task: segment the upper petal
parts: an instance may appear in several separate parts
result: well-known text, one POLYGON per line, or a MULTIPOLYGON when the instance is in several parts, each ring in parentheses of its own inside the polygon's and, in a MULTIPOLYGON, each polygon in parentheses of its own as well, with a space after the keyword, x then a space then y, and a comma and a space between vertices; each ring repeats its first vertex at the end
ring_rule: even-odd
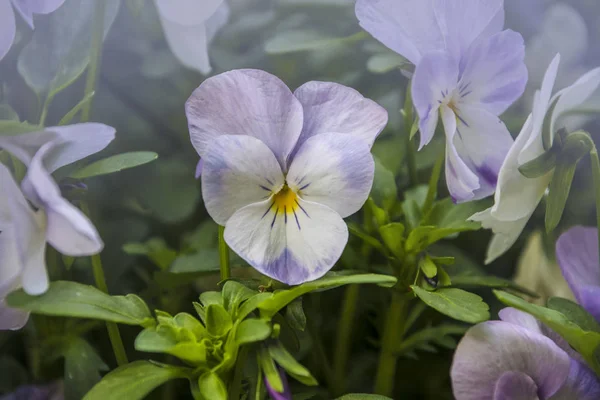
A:
POLYGON ((498 33, 485 40, 480 40, 469 49, 463 61, 462 75, 460 83, 460 94, 461 100, 472 105, 484 108, 495 115, 500 115, 523 94, 527 82, 528 72, 524 62, 525 48, 523 38, 520 34, 510 30, 498 33))
POLYGON ((11 47, 15 37, 16 29, 15 16, 10 3, 10 0, 0 0, 0 59, 1 61, 8 52, 11 47))
POLYGON ((104 149, 115 137, 115 128, 99 123, 81 123, 72 125, 46 128, 42 131, 27 133, 21 135, 0 137, 0 147, 9 151, 25 164, 29 165, 34 156, 45 143, 54 142, 53 146, 48 149, 43 161, 44 167, 51 173, 61 167, 83 159, 104 149))
POLYGON ((33 29, 33 13, 40 14, 47 14, 52 12, 59 8, 63 4, 65 0, 12 0, 13 4, 17 10, 32 29, 33 29))
POLYGON ((497 313, 502 321, 511 323, 520 326, 529 330, 535 332, 542 334, 543 333, 541 329, 539 321, 536 318, 529 314, 511 307, 505 307, 497 313))
POLYGON ((446 47, 455 57, 460 58, 467 50, 475 40, 479 38, 481 40, 498 32, 504 27, 504 0, 434 0, 434 8, 438 23, 446 43, 446 47))
POLYGON ((403 56, 417 66, 422 56, 432 50, 445 50, 445 42, 436 17, 433 0, 357 0, 355 9, 356 15, 362 28, 368 32, 388 47, 403 56))
POLYGON ((458 84, 459 70, 458 61, 445 52, 437 51, 425 55, 416 69, 412 82, 412 96, 414 105, 420 118, 420 148, 427 144, 431 139, 435 131, 435 127, 432 122, 438 119, 431 114, 436 113, 442 103, 442 101, 454 91, 458 84))
POLYGON ((204 75, 211 73, 211 67, 208 52, 208 41, 206 31, 205 22, 200 22, 195 25, 185 25, 174 22, 161 16, 160 19, 162 25, 166 40, 171 50, 178 60, 186 67, 195 70, 204 75))
POLYGON ((362 138, 370 147, 388 122, 388 115, 385 109, 373 101, 365 98, 356 90, 336 83, 311 81, 298 88, 294 93, 302 105, 304 112, 304 124, 301 136, 298 141, 297 148, 305 141, 312 136, 324 133, 337 133, 353 135, 362 138))
POLYGON ((259 139, 268 146, 275 155, 283 170, 287 170, 286 159, 295 146, 302 130, 303 120, 302 105, 285 84, 276 77, 263 71, 246 69, 230 71, 207 79, 192 94, 186 103, 186 111, 192 144, 201 157, 205 156, 207 147, 211 140, 221 135, 248 135, 259 139))
POLYGON ((556 245, 556 254, 558 263, 565 278, 579 303, 591 313, 600 321, 600 287, 600 266, 598 250, 598 233, 596 228, 578 226, 572 228, 560 236, 556 245))
POLYGON ((292 161, 286 180, 291 189, 299 193, 300 197, 307 201, 323 204, 334 210, 344 218, 357 212, 367 200, 372 187, 374 176, 374 161, 366 142, 357 137, 349 135, 336 133, 329 133, 311 137, 302 145, 292 161))
POLYGON ((227 223, 225 231, 225 239, 230 247, 251 265, 262 273, 289 285, 295 285, 320 278, 331 269, 342 253, 348 239, 347 226, 339 215, 328 207, 297 198, 297 206, 282 210, 273 208, 270 200, 244 207, 233 215, 227 223))
POLYGON ((224 0, 204 0, 200 1, 196 0, 179 0, 175 1, 171 0, 155 0, 158 12, 160 17, 181 25, 197 25, 203 23, 215 13, 224 0))
POLYGON ((530 377, 536 384, 540 398, 547 399, 559 390, 568 375, 570 367, 570 357, 550 339, 542 335, 516 325, 500 321, 490 321, 476 325, 469 330, 460 342, 455 353, 451 373, 454 394, 457 400, 478 400, 493 399, 497 383, 504 373, 512 371, 522 373, 530 377))
POLYGON ((202 192, 205 205, 210 216, 220 225, 225 225, 228 219, 238 210, 250 204, 262 201, 270 197, 281 189, 284 183, 284 177, 277 161, 271 150, 261 141, 253 137, 240 135, 225 135, 214 139, 208 148, 203 160, 202 181, 202 192))
POLYGON ((50 175, 44 168, 42 161, 55 144, 51 142, 44 145, 33 158, 29 166, 27 174, 22 183, 22 188, 31 201, 43 209, 47 216, 46 240, 61 253, 71 256, 80 256, 96 254, 102 250, 103 244, 96 229, 87 217, 78 209, 62 197, 59 188, 50 175))

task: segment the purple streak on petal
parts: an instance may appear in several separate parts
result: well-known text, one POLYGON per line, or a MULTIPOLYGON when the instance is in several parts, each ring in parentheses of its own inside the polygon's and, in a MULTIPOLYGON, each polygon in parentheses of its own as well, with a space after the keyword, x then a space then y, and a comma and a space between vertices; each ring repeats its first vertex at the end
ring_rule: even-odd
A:
POLYGON ((559 265, 566 280, 579 303, 600 322, 600 267, 598 251, 597 229, 588 227, 577 226, 569 230, 561 235, 557 242, 556 249, 556 254, 559 265))
POLYGON ((485 164, 477 168, 477 175, 481 178, 485 180, 489 186, 491 186, 495 187, 497 183, 498 177, 498 172, 489 167, 489 166, 485 164))
POLYGON ((287 378, 285 371, 282 368, 278 367, 279 374, 284 387, 284 392, 282 393, 277 392, 270 384, 265 375, 264 380, 267 390, 267 391, 272 400, 292 400, 292 395, 287 378))
POLYGON ((0 0, 0 59, 1 61, 8 52, 12 45, 14 40, 16 31, 16 27, 15 16, 13 11, 9 0, 0 0))
POLYGON ((195 172, 195 178, 198 179, 201 177, 203 166, 203 159, 200 159, 197 164, 195 172))
POLYGON ((493 400, 528 400, 537 399, 538 388, 534 380, 527 375, 521 372, 511 371, 507 371, 501 375, 496 383, 493 400))

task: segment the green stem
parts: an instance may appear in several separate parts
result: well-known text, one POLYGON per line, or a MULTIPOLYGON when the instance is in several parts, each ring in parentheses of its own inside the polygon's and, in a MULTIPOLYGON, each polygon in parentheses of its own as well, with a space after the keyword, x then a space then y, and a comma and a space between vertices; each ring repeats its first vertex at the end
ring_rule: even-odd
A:
POLYGON ((219 225, 218 238, 218 243, 220 266, 220 271, 221 281, 228 280, 231 276, 230 262, 229 253, 229 249, 224 239, 224 233, 225 227, 219 225))
MULTIPOLYGON (((118 366, 122 366, 128 363, 128 359, 126 353, 120 333, 117 324, 113 322, 106 322, 106 325, 109 337, 113 350, 118 366)), ((102 264, 101 258, 99 254, 96 254, 91 256, 92 265, 94 278, 97 288, 106 293, 108 293, 108 289, 102 264)), ((87 203, 82 201, 81 206, 82 211, 90 218, 90 212, 87 203)))
MULTIPOLYGON (((592 164, 592 172, 594 187, 596 208, 596 212, 597 226, 600 231, 600 161, 596 147, 594 146, 590 153, 591 160, 592 164)), ((598 239, 599 253, 600 251, 600 233, 599 231, 598 239)))
POLYGON ((238 400, 240 399, 242 383, 244 367, 245 365, 248 352, 247 346, 243 346, 239 351, 237 359, 232 382, 229 391, 229 398, 233 400, 238 400))
POLYGON ((263 381, 262 370, 261 366, 260 361, 257 361, 257 378, 255 391, 254 400, 262 400, 263 398, 263 385, 262 387, 263 381))
POLYGON ((39 126, 44 126, 47 116, 50 105, 54 97, 54 94, 48 94, 44 102, 41 113, 39 121, 39 126))
POLYGON ((360 291, 359 285, 351 285, 346 288, 343 301, 343 307, 341 317, 338 324, 337 331, 337 336, 333 364, 333 383, 334 385, 332 389, 334 397, 338 397, 345 393, 346 370, 353 327, 360 291))
MULTIPOLYGON (((85 92, 85 96, 91 96, 95 89, 98 72, 98 67, 100 62, 102 51, 102 45, 104 34, 104 22, 106 1, 97 1, 94 12, 94 17, 89 64, 86 79, 85 92)), ((93 99, 91 99, 82 107, 81 121, 88 121, 90 116, 91 108, 93 99)))
POLYGON ((398 355, 397 349, 401 341, 402 332, 404 331, 403 325, 406 319, 408 308, 408 299, 404 293, 393 290, 391 304, 388 310, 383 332, 381 346, 381 350, 375 383, 374 393, 392 398, 398 355))

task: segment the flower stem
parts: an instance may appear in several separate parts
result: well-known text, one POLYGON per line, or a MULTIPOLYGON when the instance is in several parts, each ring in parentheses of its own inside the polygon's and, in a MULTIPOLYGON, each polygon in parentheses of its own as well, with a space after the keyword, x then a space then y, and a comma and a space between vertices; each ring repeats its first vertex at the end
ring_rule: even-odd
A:
MULTIPOLYGON (((600 230, 600 161, 596 147, 594 146, 590 152, 590 156, 592 165, 592 172, 594 187, 596 210, 597 227, 600 230)), ((599 241, 598 245, 600 253, 600 233, 599 231, 598 239, 599 241)))
MULTIPOLYGON (((104 25, 106 1, 97 1, 95 6, 94 15, 94 19, 92 29, 91 49, 85 87, 85 96, 89 96, 93 92, 94 92, 97 80, 98 68, 101 59, 102 49, 102 45, 104 34, 104 25)), ((90 116, 91 108, 93 99, 91 99, 83 106, 81 114, 81 121, 88 121, 90 116)))
POLYGON ((333 386, 332 390, 335 397, 338 397, 345 393, 346 369, 349 354, 349 350, 355 316, 359 297, 360 289, 359 285, 351 285, 346 288, 343 301, 343 305, 341 317, 338 324, 337 331, 336 345, 335 350, 333 364, 333 386))
MULTIPOLYGON (((128 363, 128 360, 124 346, 117 324, 113 322, 106 322, 106 325, 109 337, 113 350, 118 366, 122 366, 128 363)), ((97 288, 106 293, 108 293, 108 289, 102 264, 101 258, 99 254, 91 255, 91 259, 94 277, 97 288)), ((89 208, 86 202, 82 201, 81 206, 82 211, 90 218, 89 208)))
POLYGON ((375 383, 374 393, 384 396, 391 397, 393 393, 395 374, 396 376, 396 366, 399 353, 396 350, 401 340, 402 333, 404 329, 403 325, 406 319, 409 301, 406 295, 396 290, 393 290, 391 304, 388 310, 383 332, 381 346, 381 350, 375 383))
POLYGON ((224 233, 225 227, 219 225, 218 238, 218 243, 220 266, 220 273, 221 281, 228 280, 231 276, 229 250, 228 246, 224 239, 224 233))

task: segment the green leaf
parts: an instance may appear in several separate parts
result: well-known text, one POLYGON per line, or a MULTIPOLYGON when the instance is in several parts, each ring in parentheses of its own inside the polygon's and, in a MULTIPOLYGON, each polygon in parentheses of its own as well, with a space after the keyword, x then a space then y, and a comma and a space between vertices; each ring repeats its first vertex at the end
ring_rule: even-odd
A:
POLYGON ((557 104, 560 97, 557 97, 550 105, 547 111, 543 122, 542 129, 542 136, 543 148, 547 151, 551 149, 553 145, 553 141, 555 133, 554 128, 551 123, 553 118, 554 110, 557 104))
MULTIPOLYGON (((55 11, 40 19, 36 20, 36 27, 31 40, 22 51, 18 60, 18 70, 25 81, 36 93, 48 93, 52 96, 69 85, 82 74, 89 63, 91 36, 95 7, 95 1, 66 0, 64 4, 55 11)), ((120 4, 120 0, 106 0, 104 27, 104 36, 106 36, 117 14, 120 4)))
POLYGON ((431 279, 437 276, 438 272, 438 268, 437 266, 429 256, 424 256, 426 257, 422 257, 419 263, 419 266, 421 270, 426 277, 431 279))
POLYGON ((223 285, 222 292, 223 304, 226 309, 231 315, 235 316, 240 305, 243 302, 255 295, 257 292, 253 290, 248 288, 244 285, 240 283, 233 280, 229 280, 223 285))
POLYGON ((424 302, 431 307, 443 314, 458 320, 473 323, 477 323, 485 321, 490 318, 489 307, 480 296, 460 289, 450 288, 444 288, 433 291, 428 291, 413 285, 411 287, 415 294, 424 302))
POLYGON ((426 216, 422 225, 433 225, 440 229, 445 229, 457 232, 480 229, 480 224, 476 222, 468 220, 472 215, 487 208, 486 202, 470 202, 454 204, 450 197, 435 203, 431 211, 426 216))
POLYGON ((444 324, 435 327, 427 328, 421 330, 402 340, 396 350, 399 355, 424 349, 423 345, 428 345, 432 343, 445 348, 454 349, 457 343, 450 335, 463 335, 469 327, 455 324, 444 324))
POLYGON ((69 124, 72 120, 77 114, 79 112, 93 99, 96 92, 92 91, 85 95, 83 99, 66 114, 63 117, 60 121, 58 125, 63 126, 69 124))
POLYGON ((218 271, 220 267, 219 260, 219 255, 217 249, 208 249, 189 254, 180 254, 173 262, 170 269, 171 272, 179 274, 190 273, 204 274, 204 275, 218 271))
POLYGON ((384 166, 378 158, 374 156, 375 164, 375 169, 373 185, 371 191, 371 196, 376 204, 389 211, 396 201, 397 197, 397 186, 395 180, 394 174, 384 166))
POLYGON ((262 341, 270 337, 272 329, 270 323, 266 321, 252 318, 243 321, 239 324, 235 333, 235 340, 238 345, 242 345, 262 341))
POLYGON ((572 182, 575 172, 577 164, 575 163, 569 163, 559 160, 554 172, 551 182, 550 182, 546 205, 545 224, 547 233, 552 232, 560 222, 569 194, 572 182))
POLYGON ((217 400, 227 400, 228 396, 226 387, 222 380, 220 379, 218 375, 210 371, 205 373, 199 378, 198 383, 200 392, 204 399, 217 400))
POLYGON ((334 400, 394 400, 390 398, 385 396, 384 396, 372 394, 348 394, 343 396, 336 399, 334 400))
POLYGON ((233 325, 232 319, 230 315, 222 305, 218 304, 211 304, 206 307, 206 327, 208 332, 211 336, 219 338, 225 336, 231 329, 233 325))
POLYGON ((34 132, 43 130, 43 127, 36 125, 30 124, 26 122, 20 122, 17 120, 0 120, 0 136, 11 136, 26 133, 34 132))
POLYGON ((158 159, 158 154, 146 151, 139 151, 119 154, 94 162, 72 173, 70 177, 77 179, 82 179, 110 174, 143 165, 158 159))
POLYGON ((142 352, 170 354, 193 365, 201 365, 206 362, 206 355, 207 351, 206 346, 203 342, 187 341, 178 341, 176 328, 162 325, 155 328, 148 328, 139 333, 135 341, 135 349, 142 352))
POLYGON ((177 252, 168 246, 164 239, 160 238, 152 238, 144 243, 128 243, 123 246, 123 251, 130 255, 145 255, 157 266, 162 270, 166 270, 173 262, 177 256, 177 252))
POLYGON ((312 30, 289 30, 287 31, 278 33, 276 36, 268 40, 265 44, 265 50, 267 54, 284 54, 296 52, 320 50, 328 48, 341 46, 350 44, 355 41, 365 36, 361 33, 346 37, 331 37, 312 30))
POLYGON ((118 368, 112 371, 108 374, 97 384, 93 388, 82 400, 140 400, 145 398, 151 391, 172 379, 187 378, 192 374, 190 369, 154 363, 149 361, 137 361, 118 368))
POLYGON ((580 326, 583 330, 596 332, 600 333, 600 325, 593 316, 586 311, 582 306, 568 299, 557 297, 551 297, 547 303, 547 307, 551 309, 559 312, 566 316, 571 321, 580 326))
POLYGON ((0 104, 0 121, 6 121, 6 120, 18 122, 20 121, 19 116, 17 113, 10 105, 6 104, 0 104))
POLYGON ((235 317, 237 320, 241 320, 245 319, 248 315, 257 309, 259 304, 268 299, 272 298, 275 294, 268 292, 262 292, 264 293, 259 293, 253 296, 244 302, 239 309, 235 317))
POLYGON ((539 296, 534 292, 517 284, 511 280, 501 278, 489 275, 480 275, 476 276, 466 275, 461 275, 452 277, 452 286, 467 288, 478 287, 483 287, 497 289, 509 289, 533 297, 538 298, 539 296))
POLYGON ((304 331, 306 327, 306 316, 304 312, 302 302, 302 298, 299 298, 290 303, 286 308, 286 319, 292 328, 300 331, 304 331))
POLYGON ((413 229, 419 226, 422 216, 422 207, 426 200, 428 189, 427 185, 419 185, 404 192, 404 200, 402 204, 402 208, 408 223, 413 229))
POLYGON ((397 223, 391 223, 386 225, 380 226, 379 231, 382 238, 385 244, 396 257, 402 258, 404 251, 404 244, 405 240, 404 236, 405 228, 403 224, 396 222, 397 223))
POLYGON ((270 318, 287 305, 297 298, 307 293, 317 290, 323 290, 332 289, 343 285, 367 283, 376 284, 387 287, 391 287, 397 282, 396 278, 387 275, 367 274, 344 275, 330 272, 324 277, 314 281, 305 283, 290 289, 276 292, 272 297, 265 300, 258 305, 258 308, 261 312, 261 317, 270 318))
POLYGON ((554 169, 556 165, 559 153, 560 148, 555 144, 549 151, 545 152, 540 156, 522 165, 518 168, 520 173, 524 176, 528 178, 536 178, 541 177, 545 175, 554 169))
POLYGON ((47 292, 38 296, 32 296, 27 294, 21 289, 10 294, 7 298, 7 303, 12 307, 22 309, 33 313, 56 316, 84 318, 96 319, 131 325, 150 326, 154 325, 154 320, 145 302, 138 296, 131 294, 124 296, 111 296, 91 286, 74 282, 60 281, 51 282, 47 292))
POLYGON ((260 365, 264 375, 269 384, 276 392, 283 393, 284 387, 281 377, 273 359, 267 350, 261 348, 258 352, 258 356, 260 365))
POLYGON ((289 375, 301 383, 308 386, 317 386, 318 382, 307 369, 296 360, 283 346, 279 341, 276 344, 269 346, 269 353, 275 362, 286 371, 288 375, 289 375))
POLYGON ((595 350, 600 346, 600 333, 586 330, 578 325, 567 316, 561 312, 529 303, 522 299, 506 292, 494 290, 494 294, 502 303, 528 313, 534 316, 566 340, 588 363, 597 374, 600 374, 600 361, 594 355, 595 350))
POLYGON ((382 53, 376 54, 370 57, 367 62, 367 68, 371 73, 378 74, 384 74, 394 70, 400 69, 405 66, 411 63, 397 53, 391 52, 382 53))

